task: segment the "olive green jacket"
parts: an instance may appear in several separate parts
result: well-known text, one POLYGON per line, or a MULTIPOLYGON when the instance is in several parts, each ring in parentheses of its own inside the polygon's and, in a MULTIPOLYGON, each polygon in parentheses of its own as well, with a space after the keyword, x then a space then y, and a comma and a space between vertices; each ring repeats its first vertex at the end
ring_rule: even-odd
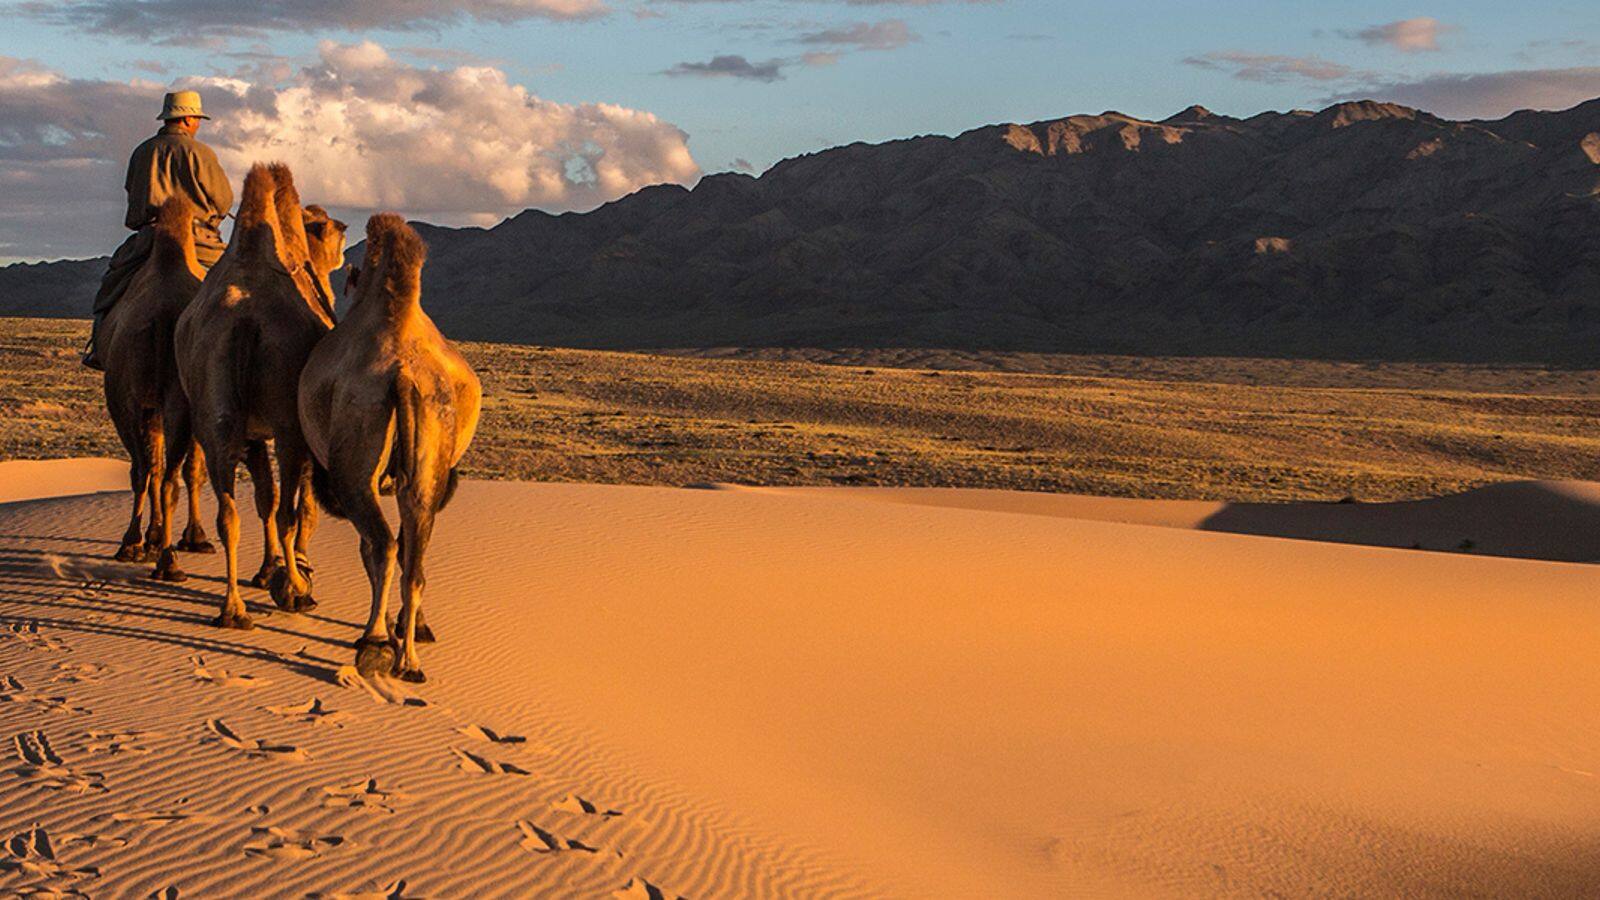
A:
POLYGON ((125 226, 136 231, 152 221, 162 203, 173 195, 183 195, 197 206, 196 251, 203 264, 208 265, 221 255, 223 246, 218 229, 234 200, 230 184, 213 151, 204 144, 169 124, 134 150, 130 160, 125 184, 128 200, 125 226))
POLYGON ((196 260, 208 270, 226 250, 218 228, 233 204, 233 191, 212 149, 169 124, 136 148, 131 157, 125 183, 128 199, 125 226, 134 231, 113 254, 92 308, 97 320, 119 300, 136 270, 150 252, 154 240, 151 225, 161 204, 172 195, 185 196, 198 208, 194 228, 196 260))

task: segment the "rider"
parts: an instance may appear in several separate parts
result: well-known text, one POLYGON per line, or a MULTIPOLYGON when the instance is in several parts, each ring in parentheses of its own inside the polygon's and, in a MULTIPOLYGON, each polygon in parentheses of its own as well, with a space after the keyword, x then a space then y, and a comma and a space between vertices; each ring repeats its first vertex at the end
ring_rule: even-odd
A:
POLYGON ((103 370, 94 341, 106 313, 116 303, 153 245, 152 223, 163 201, 174 195, 186 196, 198 210, 194 224, 195 252, 201 266, 209 269, 221 256, 225 248, 218 228, 234 202, 232 188, 213 151, 194 137, 205 116, 198 91, 168 92, 160 118, 164 123, 156 135, 137 146, 131 157, 125 183, 129 203, 124 225, 135 232, 115 251, 94 303, 94 328, 82 363, 103 370))

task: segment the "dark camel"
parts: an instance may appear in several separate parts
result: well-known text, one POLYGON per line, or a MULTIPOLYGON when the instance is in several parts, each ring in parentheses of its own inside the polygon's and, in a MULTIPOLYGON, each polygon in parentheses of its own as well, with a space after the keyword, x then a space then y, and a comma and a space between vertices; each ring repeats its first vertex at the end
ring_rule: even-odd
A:
POLYGON ((158 208, 150 254, 133 275, 123 297, 106 315, 98 340, 108 412, 129 455, 133 497, 130 523, 115 557, 122 561, 156 561, 153 578, 177 583, 186 577, 178 564, 176 552, 215 553, 200 523, 198 485, 202 458, 191 437, 189 406, 179 381, 173 347, 177 320, 196 294, 206 273, 196 259, 193 225, 196 209, 186 198, 174 196, 158 208), (174 547, 172 539, 180 467, 188 488, 189 520, 181 541, 174 547), (141 534, 142 508, 147 499, 150 507, 150 527, 141 534))
POLYGON ((328 274, 341 263, 345 228, 316 207, 302 208, 288 167, 258 164, 249 172, 229 249, 177 324, 176 343, 179 373, 191 405, 195 435, 204 451, 218 510, 217 525, 227 559, 227 587, 217 625, 229 628, 251 628, 253 623, 238 591, 238 516, 234 499, 237 464, 243 459, 255 484, 265 535, 264 561, 255 583, 265 580, 277 607, 293 612, 314 607, 304 552, 315 524, 316 508, 309 489, 310 460, 300 429, 297 406, 299 374, 312 348, 333 326, 333 306, 328 274), (278 486, 274 490, 266 443, 272 440, 278 467, 278 486))
POLYGON ((481 404, 481 383, 467 362, 443 336, 420 305, 420 274, 426 251, 419 235, 398 216, 385 213, 368 219, 365 258, 354 278, 354 297, 347 315, 313 351, 300 378, 299 405, 303 433, 316 462, 314 481, 321 503, 330 513, 350 519, 361 536, 361 551, 372 592, 369 620, 357 646, 357 668, 364 674, 393 674, 409 682, 425 680, 415 645, 431 636, 422 620, 423 562, 437 515, 456 489, 457 467, 475 432, 481 404), (398 551, 402 573, 399 628, 389 623, 386 603, 398 551), (377 499, 392 480, 401 527, 398 544, 377 499), (398 657, 393 633, 400 632, 398 657))

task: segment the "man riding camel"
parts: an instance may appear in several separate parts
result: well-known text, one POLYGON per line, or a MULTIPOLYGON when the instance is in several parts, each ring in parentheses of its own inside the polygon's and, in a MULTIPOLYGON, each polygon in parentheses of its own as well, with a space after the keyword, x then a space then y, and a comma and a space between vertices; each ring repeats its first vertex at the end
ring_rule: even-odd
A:
POLYGON ((205 116, 198 91, 180 91, 166 94, 160 118, 164 123, 156 135, 139 145, 132 153, 125 182, 128 204, 124 225, 135 232, 115 251, 94 303, 94 328, 83 361, 87 367, 103 369, 94 342, 106 313, 121 297, 132 276, 149 254, 153 243, 152 224, 164 200, 177 194, 186 197, 198 211, 194 224, 195 250, 199 263, 208 270, 221 256, 225 247, 218 228, 234 202, 232 188, 213 151, 194 137, 205 116))

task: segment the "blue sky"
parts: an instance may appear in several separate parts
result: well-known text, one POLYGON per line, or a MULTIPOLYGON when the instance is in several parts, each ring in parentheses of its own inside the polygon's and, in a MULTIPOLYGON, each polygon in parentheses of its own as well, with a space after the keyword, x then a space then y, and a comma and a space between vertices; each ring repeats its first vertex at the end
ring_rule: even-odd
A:
MULTIPOLYGON (((276 150, 305 167, 334 168, 343 161, 312 146, 318 134, 357 128, 342 143, 372 157, 358 181, 373 202, 439 221, 487 223, 523 207, 586 208, 652 180, 684 180, 749 164, 756 172, 785 157, 856 140, 874 141, 1110 109, 1157 119, 1195 102, 1232 115, 1325 104, 1332 97, 1376 95, 1458 116, 1501 115, 1521 105, 1563 107, 1600 93, 1600 4, 1453 2, 1416 7, 1374 2, 1052 2, 1045 0, 456 0, 236 3, 231 0, 40 0, 13 4, 0 44, 0 259, 93 254, 118 233, 91 218, 115 203, 125 151, 150 127, 161 89, 183 82, 246 104, 244 87, 303 88, 264 119, 218 121, 211 132, 232 169, 252 153, 276 150), (487 90, 497 101, 454 115, 447 106, 407 126, 416 130, 507 131, 522 145, 515 153, 481 140, 450 151, 487 172, 480 187, 460 160, 424 159, 425 140, 382 156, 384 110, 414 110, 440 94, 439 80, 462 66, 497 70, 510 92, 487 90), (73 153, 83 157, 62 190, 95 178, 110 182, 77 210, 91 225, 27 239, 28 208, 45 208, 50 181, 73 153), (367 90, 390 106, 342 107, 315 128, 300 124, 337 85, 344 92, 367 90), (547 136, 561 144, 567 183, 531 168, 531 181, 516 174, 547 136), (388 84, 415 76, 417 91, 389 96, 388 84), (517 103, 536 104, 529 122, 513 122, 517 103), (316 22, 300 22, 303 9, 322 9, 316 22), (61 105, 60 122, 48 121, 50 104, 61 105), (392 174, 409 166, 410 187, 392 174)), ((365 208, 352 185, 324 180, 343 208, 365 208)))

